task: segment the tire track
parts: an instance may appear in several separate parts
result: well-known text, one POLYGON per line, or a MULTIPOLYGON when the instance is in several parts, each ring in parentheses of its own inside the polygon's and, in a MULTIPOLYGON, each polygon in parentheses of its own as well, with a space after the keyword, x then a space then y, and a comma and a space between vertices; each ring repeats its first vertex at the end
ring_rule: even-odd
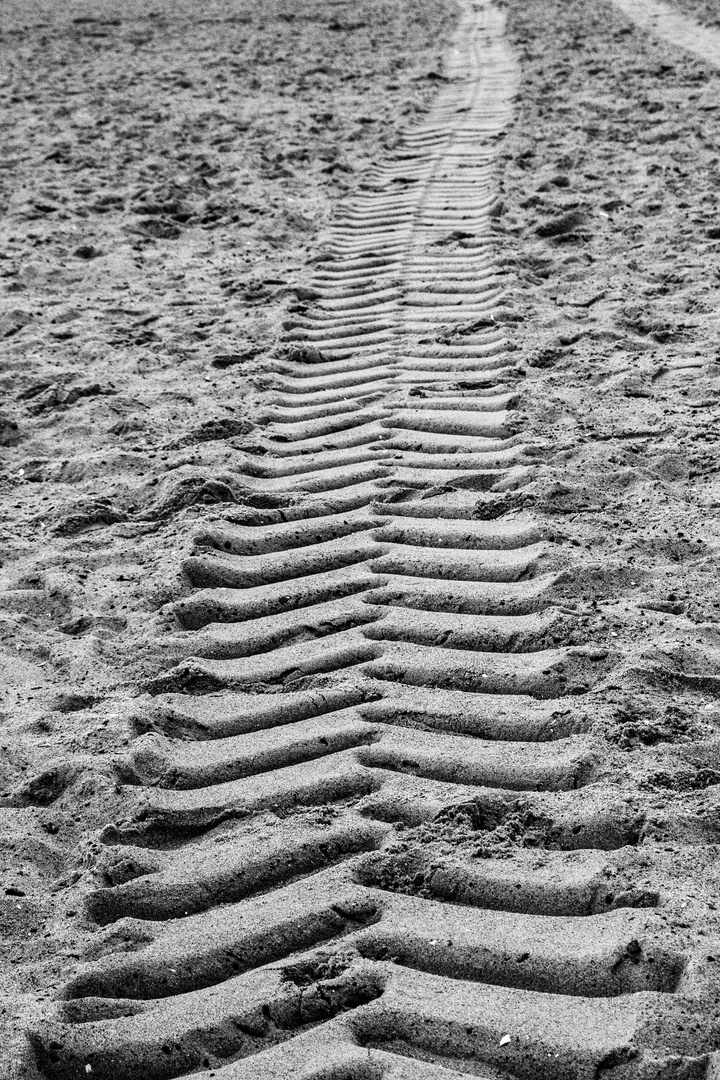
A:
POLYGON ((29 1034, 38 1065, 46 1077, 161 1080, 179 1077, 436 1077, 553 1078, 703 1076, 708 1071, 705 1045, 694 1059, 676 1051, 683 998, 702 977, 692 954, 673 938, 652 894, 637 884, 635 849, 645 826, 644 810, 605 778, 602 750, 588 733, 583 699, 617 658, 584 642, 572 610, 553 600, 553 585, 567 555, 519 499, 534 473, 517 405, 520 371, 502 333, 503 283, 493 261, 494 144, 509 121, 517 73, 494 8, 467 6, 433 111, 373 173, 335 223, 308 289, 314 299, 289 312, 283 353, 262 381, 261 431, 245 449, 246 520, 204 528, 184 569, 196 592, 173 607, 174 628, 157 643, 169 670, 154 683, 154 705, 135 718, 137 736, 122 769, 132 797, 127 819, 106 827, 99 869, 106 883, 88 897, 87 914, 100 928, 56 1009, 29 1034))
POLYGON ((643 29, 666 41, 673 46, 683 49, 715 66, 720 68, 720 32, 682 14, 671 5, 652 0, 612 0, 616 5, 630 19, 643 29))

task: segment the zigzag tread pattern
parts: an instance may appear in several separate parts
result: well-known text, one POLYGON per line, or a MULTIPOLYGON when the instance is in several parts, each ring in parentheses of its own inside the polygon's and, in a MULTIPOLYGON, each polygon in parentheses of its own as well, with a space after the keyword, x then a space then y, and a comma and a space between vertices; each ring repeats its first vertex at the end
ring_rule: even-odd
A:
POLYGON ((284 330, 285 350, 262 377, 263 401, 243 460, 248 517, 203 528, 183 569, 195 592, 172 607, 172 629, 157 643, 168 667, 135 719, 136 737, 123 767, 135 812, 104 830, 103 884, 88 897, 87 914, 99 928, 58 1003, 29 1034, 41 1074, 60 1080, 170 1080, 191 1074, 201 1080, 449 1080, 470 1075, 496 1080, 577 1080, 705 1075, 672 1049, 672 1036, 656 1037, 694 976, 694 959, 675 945, 656 909, 659 896, 637 886, 635 847, 644 832, 644 814, 602 781, 602 757, 578 704, 614 659, 583 644, 571 610, 553 601, 552 586, 566 556, 538 521, 510 498, 530 477, 529 434, 518 422, 519 374, 502 329, 503 279, 494 262, 495 143, 509 121, 517 74, 496 8, 467 4, 434 108, 339 213, 310 281, 313 300, 291 313, 284 330), (534 828, 539 848, 509 845, 502 858, 492 857, 492 837, 534 828))

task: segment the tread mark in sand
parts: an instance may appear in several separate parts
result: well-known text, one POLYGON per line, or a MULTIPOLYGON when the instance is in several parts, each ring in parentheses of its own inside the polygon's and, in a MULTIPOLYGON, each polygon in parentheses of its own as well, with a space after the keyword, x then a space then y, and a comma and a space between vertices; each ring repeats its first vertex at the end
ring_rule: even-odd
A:
POLYGON ((102 836, 127 873, 89 896, 87 913, 98 925, 94 958, 72 973, 59 1004, 29 1035, 39 1068, 48 1078, 118 1080, 307 1078, 446 1078, 470 1075, 525 1080, 583 1080, 612 1069, 617 1077, 706 1076, 706 1046, 693 1061, 672 1053, 674 1016, 693 969, 693 958, 669 944, 652 894, 632 886, 632 847, 642 834, 643 820, 598 780, 603 755, 574 718, 575 704, 613 660, 573 643, 571 614, 553 605, 550 588, 564 557, 529 513, 508 501, 530 476, 525 434, 514 420, 520 376, 502 332, 502 280, 493 263, 494 143, 508 122, 518 74, 496 9, 468 3, 433 111, 373 173, 338 219, 311 281, 315 305, 287 327, 285 352, 275 363, 261 416, 265 450, 245 480, 251 493, 248 524, 219 522, 199 535, 185 571, 198 592, 176 605, 177 629, 166 644, 176 664, 158 684, 153 714, 142 716, 126 768, 137 793, 137 815, 102 836), (543 854, 518 845, 511 859, 470 858, 426 842, 430 831, 470 823, 474 836, 533 828, 544 834, 543 854), (609 894, 608 875, 629 868, 625 890, 609 894))

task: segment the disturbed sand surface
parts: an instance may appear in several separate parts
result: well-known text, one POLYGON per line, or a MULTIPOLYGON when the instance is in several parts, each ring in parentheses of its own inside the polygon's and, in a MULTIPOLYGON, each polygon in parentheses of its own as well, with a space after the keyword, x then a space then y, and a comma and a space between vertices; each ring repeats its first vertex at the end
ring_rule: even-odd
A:
MULTIPOLYGON (((635 28, 613 5, 582 0, 507 0, 505 38, 520 66, 512 124, 492 114, 492 94, 512 96, 518 74, 483 22, 476 31, 480 66, 498 65, 487 106, 458 98, 449 45, 459 14, 438 3, 239 4, 117 12, 90 1, 70 7, 26 3, 4 11, 3 44, 9 63, 2 101, 11 143, 3 164, 3 575, 0 608, 6 678, 3 735, 2 1006, 15 1074, 52 1076, 173 1077, 261 1054, 327 1019, 357 1009, 353 1038, 378 1057, 307 1068, 309 1077, 677 1078, 709 1077, 708 1055, 720 1050, 717 1009, 720 806, 720 528, 718 524, 720 72, 635 28), (243 1037, 225 1031, 241 1005, 220 1000, 238 969, 262 977, 269 958, 302 1000, 238 1022, 243 1037), (273 586, 363 560, 368 578, 331 579, 316 609, 273 586), (294 442, 305 440, 315 470, 346 469, 346 482, 284 481, 294 442), (258 572, 210 554, 245 551, 250 529, 271 528, 258 572), (469 225, 447 224, 465 169, 475 168, 485 203, 463 192, 469 225), (344 393, 369 427, 365 443, 338 434, 344 393), (157 997, 170 1002, 153 1029, 114 1028, 157 997), (318 638, 353 634, 343 662, 308 658, 318 638), (448 993, 447 1016, 424 1005, 403 1028, 401 1003, 448 993), (234 901, 255 894, 236 918, 258 932, 229 948, 234 901), (289 425, 292 396, 309 371, 315 395, 289 425), (468 160, 434 148, 443 126, 456 130, 468 160), (361 269, 351 268, 350 231, 370 228, 361 269), (376 552, 342 555, 342 537, 365 531, 376 552), (290 923, 326 919, 319 931, 269 930, 286 906, 290 923), (353 308, 353 345, 343 346, 336 311, 353 308), (305 876, 337 863, 353 866, 354 880, 305 876), (336 500, 354 485, 376 485, 350 508, 336 500), (322 754, 345 756, 336 775, 317 772, 322 754), (364 398, 360 361, 381 353, 364 398), (412 160, 445 152, 430 180, 412 160), (389 278, 377 255, 397 250, 402 264, 389 278), (341 293, 329 281, 346 260, 352 283, 341 293), (451 292, 469 294, 467 316, 450 311, 451 292), (417 426, 435 394, 446 412, 417 426), (71 975, 64 1013, 49 1003, 71 975), (394 1023, 374 1018, 384 993, 394 1023), (208 986, 219 996, 197 1020, 208 986), (403 386, 382 383, 385 362, 403 386)), ((291 1076, 290 1058, 258 1057, 256 1076, 291 1076)), ((677 0, 682 12, 712 23, 713 4, 677 0)), ((242 992, 258 1003, 271 989, 250 981, 242 992)))
POLYGON ((109 818, 116 787, 111 755, 128 743, 127 702, 139 692, 134 650, 150 614, 185 590, 178 567, 192 529, 216 504, 234 503, 234 438, 247 432, 251 379, 275 341, 283 311, 300 296, 308 259, 335 203, 396 140, 398 131, 426 110, 454 18, 444 3, 252 3, 205 3, 199 19, 195 3, 115 4, 93 1, 59 4, 21 2, 2 5, 2 252, 0 478, 3 505, 0 616, 3 677, 1 899, 4 1017, 13 1029, 22 1016, 18 995, 46 993, 76 948, 78 899, 96 862, 96 829, 109 818))
POLYGON ((672 7, 684 14, 696 20, 703 27, 720 28, 720 12, 713 0, 674 0, 672 7))

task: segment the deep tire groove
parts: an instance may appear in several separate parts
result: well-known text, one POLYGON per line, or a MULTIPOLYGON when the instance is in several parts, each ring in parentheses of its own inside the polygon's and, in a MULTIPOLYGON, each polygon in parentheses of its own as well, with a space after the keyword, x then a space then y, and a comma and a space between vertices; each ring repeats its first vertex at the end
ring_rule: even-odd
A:
POLYGON ((668 996, 680 994, 692 958, 668 942, 655 895, 635 886, 632 849, 645 827, 643 810, 620 800, 603 778, 602 756, 579 703, 616 658, 585 646, 572 610, 554 604, 551 589, 565 556, 527 509, 507 509, 507 492, 522 492, 532 477, 526 445, 533 437, 517 423, 518 373, 501 328, 503 281, 493 262, 494 141, 508 122, 516 75, 496 10, 468 5, 433 112, 375 172, 338 218, 309 283, 318 299, 286 321, 284 352, 260 380, 265 396, 241 479, 255 516, 244 526, 222 521, 198 535, 184 571, 197 592, 166 611, 173 626, 157 643, 168 667, 135 719, 136 737, 122 769, 135 798, 133 815, 105 830, 104 885, 90 896, 86 912, 99 926, 92 953, 66 984, 63 1004, 30 1034, 39 1067, 48 1077, 147 1080, 193 1075, 221 1080, 302 1076, 591 1078, 613 1065, 623 1077, 652 1078, 670 1057, 646 1033, 661 1022, 668 996), (433 846, 434 830, 457 829, 457 852, 433 846))

